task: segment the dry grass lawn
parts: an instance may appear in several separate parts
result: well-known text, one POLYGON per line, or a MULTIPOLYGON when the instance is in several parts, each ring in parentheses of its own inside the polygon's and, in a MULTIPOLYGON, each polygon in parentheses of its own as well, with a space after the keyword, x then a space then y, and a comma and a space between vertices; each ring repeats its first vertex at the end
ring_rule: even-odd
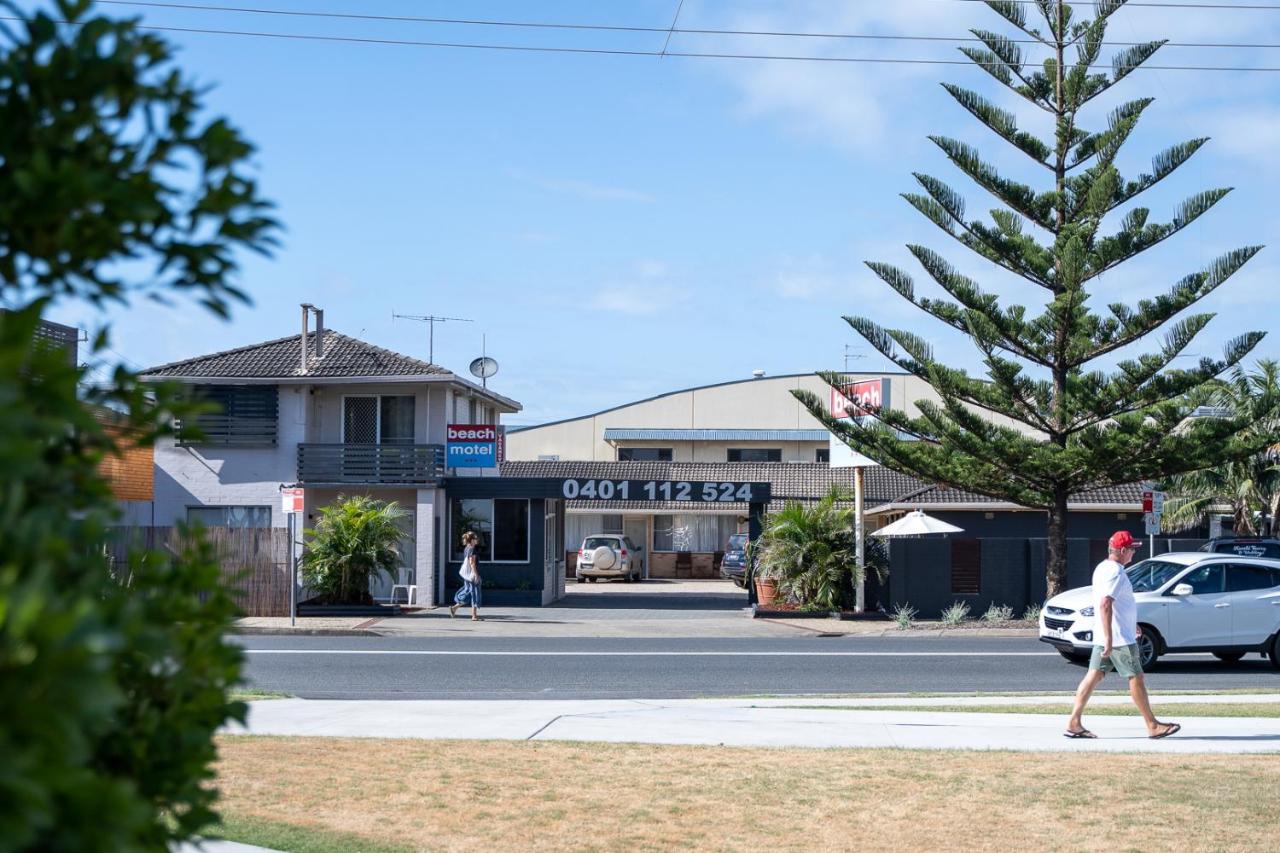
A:
POLYGON ((1280 850, 1280 760, 1275 756, 1167 756, 860 750, 819 750, 478 741, 424 741, 309 738, 228 737, 221 739, 220 781, 223 811, 235 817, 304 825, 423 850, 836 850, 859 849, 898 850, 1280 850))

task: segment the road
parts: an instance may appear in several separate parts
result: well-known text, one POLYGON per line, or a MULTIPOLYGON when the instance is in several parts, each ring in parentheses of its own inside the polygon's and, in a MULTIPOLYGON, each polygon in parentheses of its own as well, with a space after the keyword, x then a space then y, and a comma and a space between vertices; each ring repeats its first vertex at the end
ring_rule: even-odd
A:
MULTIPOLYGON (((236 639, 247 649, 246 673, 252 687, 310 698, 351 699, 481 699, 680 698, 847 693, 1073 691, 1083 671, 1034 639, 811 637, 763 639, 440 638, 249 636, 236 639)), ((1225 664, 1205 654, 1164 657, 1148 679, 1151 690, 1280 689, 1280 672, 1255 654, 1236 664, 1225 664)), ((1124 681, 1111 675, 1102 689, 1122 689, 1124 681)))

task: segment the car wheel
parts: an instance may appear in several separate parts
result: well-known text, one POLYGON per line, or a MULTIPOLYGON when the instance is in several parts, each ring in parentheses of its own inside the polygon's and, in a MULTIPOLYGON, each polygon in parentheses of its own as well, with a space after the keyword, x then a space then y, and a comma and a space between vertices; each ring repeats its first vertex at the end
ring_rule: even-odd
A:
POLYGON ((1060 655, 1065 659, 1073 663, 1084 663, 1089 660, 1089 656, 1072 651, 1068 651, 1063 649, 1058 649, 1060 655))
POLYGON ((576 581, 577 579, 577 583, 581 584, 586 582, 586 578, 583 576, 577 576, 576 581))
POLYGON ((589 577, 588 580, 591 583, 595 583, 597 579, 596 577, 589 577))
POLYGON ((629 573, 623 577, 623 582, 629 584, 633 582, 633 575, 629 573))
POLYGON ((1280 669, 1280 632, 1273 639, 1270 649, 1270 659, 1274 668, 1280 669))
POLYGON ((1213 655, 1221 661, 1228 663, 1234 663, 1238 662, 1244 657, 1244 653, 1240 652, 1214 652, 1213 655))
POLYGON ((1155 664, 1159 655, 1161 641, 1159 633, 1153 628, 1147 625, 1141 625, 1142 633, 1137 642, 1140 658, 1140 664, 1144 671, 1151 669, 1155 664))

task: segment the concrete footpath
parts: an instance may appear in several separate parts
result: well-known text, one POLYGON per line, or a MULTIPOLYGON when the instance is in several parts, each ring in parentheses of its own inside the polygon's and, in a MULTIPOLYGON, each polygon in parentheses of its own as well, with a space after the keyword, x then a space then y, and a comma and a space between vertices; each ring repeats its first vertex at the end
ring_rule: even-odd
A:
MULTIPOLYGON (((930 711, 929 706, 1062 704, 1068 696, 1001 697, 976 697, 840 699, 804 698, 674 700, 359 701, 283 699, 252 702, 247 727, 228 728, 228 734, 429 739, 549 740, 773 747, 840 747, 1046 751, 1095 751, 1173 753, 1245 753, 1280 752, 1280 718, 1169 718, 1184 725, 1181 733, 1163 740, 1150 740, 1135 709, 1132 716, 1086 716, 1086 725, 1099 736, 1096 740, 1073 740, 1062 737, 1066 716, 1043 714, 965 713, 930 711), (920 710, 877 710, 884 707, 909 706, 920 710)), ((1152 696, 1156 708, 1173 703, 1280 702, 1280 695, 1231 694, 1219 696, 1152 696)), ((1092 704, 1127 704, 1127 696, 1096 696, 1092 704)))

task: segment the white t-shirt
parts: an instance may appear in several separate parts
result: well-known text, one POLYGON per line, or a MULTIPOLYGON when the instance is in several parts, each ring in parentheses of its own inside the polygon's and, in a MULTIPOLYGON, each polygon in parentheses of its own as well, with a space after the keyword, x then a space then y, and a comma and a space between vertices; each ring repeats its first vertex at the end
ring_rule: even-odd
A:
POLYGON ((1116 561, 1108 559, 1098 564, 1093 573, 1092 582, 1096 626, 1093 634, 1094 646, 1105 646, 1105 638, 1100 622, 1103 599, 1109 597, 1113 599, 1112 626, 1112 645, 1116 647, 1135 644, 1137 640, 1137 609, 1132 586, 1123 565, 1116 561))

